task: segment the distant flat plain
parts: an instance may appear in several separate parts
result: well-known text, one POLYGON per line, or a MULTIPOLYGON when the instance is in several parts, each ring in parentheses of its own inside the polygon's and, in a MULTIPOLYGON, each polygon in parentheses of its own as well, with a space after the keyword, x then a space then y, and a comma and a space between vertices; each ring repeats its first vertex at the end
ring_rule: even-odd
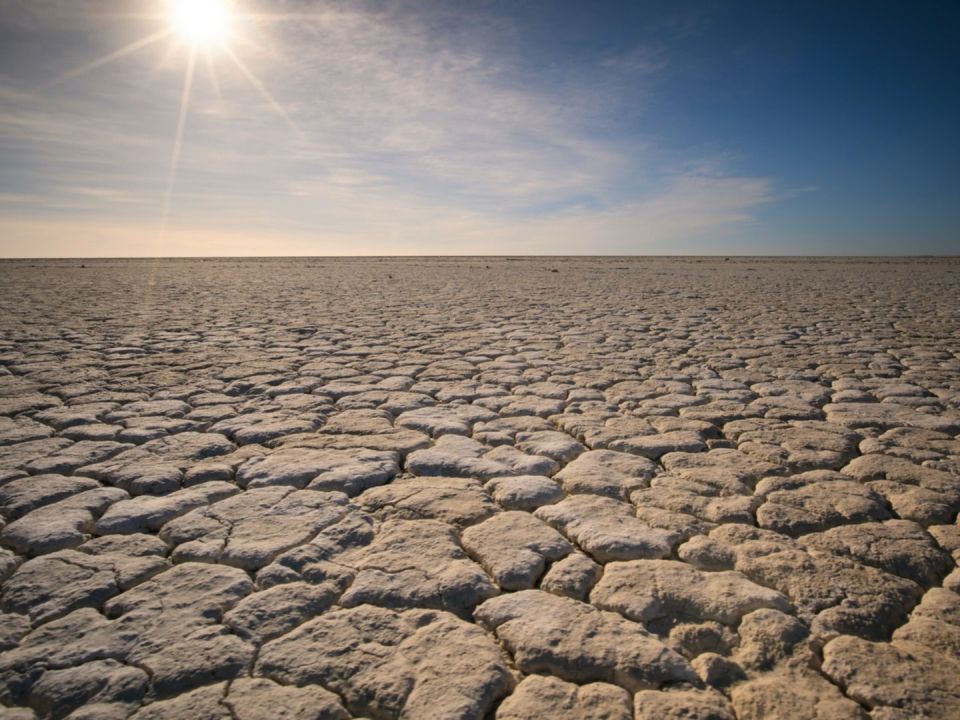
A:
POLYGON ((543 257, 0 260, 0 718, 265 718, 396 718, 956 718, 960 707, 960 258, 543 257))

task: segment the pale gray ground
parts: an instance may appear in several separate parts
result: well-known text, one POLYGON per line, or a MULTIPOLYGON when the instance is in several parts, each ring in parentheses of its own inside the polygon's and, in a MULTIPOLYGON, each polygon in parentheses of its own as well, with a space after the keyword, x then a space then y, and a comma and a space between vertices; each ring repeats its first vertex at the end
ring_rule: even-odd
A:
POLYGON ((0 271, 0 718, 511 718, 960 718, 960 438, 960 262, 948 260, 613 259, 545 259, 7 262, 0 271))

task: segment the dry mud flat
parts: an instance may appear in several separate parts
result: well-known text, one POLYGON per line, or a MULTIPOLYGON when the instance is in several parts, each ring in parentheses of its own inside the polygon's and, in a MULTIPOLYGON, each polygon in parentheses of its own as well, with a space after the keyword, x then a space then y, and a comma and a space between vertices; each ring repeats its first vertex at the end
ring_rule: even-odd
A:
POLYGON ((711 718, 895 719, 960 717, 960 345, 960 262, 949 260, 610 259, 319 260, 6 262, 0 270, 0 718, 256 720, 264 718, 711 718))

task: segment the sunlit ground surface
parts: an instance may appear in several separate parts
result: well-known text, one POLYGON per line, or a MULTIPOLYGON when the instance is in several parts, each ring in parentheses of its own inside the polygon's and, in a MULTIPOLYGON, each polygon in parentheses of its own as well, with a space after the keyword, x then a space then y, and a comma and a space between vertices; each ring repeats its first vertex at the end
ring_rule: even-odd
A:
POLYGON ((266 718, 284 708, 295 718, 781 717, 888 718, 960 716, 959 512, 960 508, 960 266, 956 260, 592 259, 482 259, 23 261, 0 263, 0 702, 6 717, 266 718))

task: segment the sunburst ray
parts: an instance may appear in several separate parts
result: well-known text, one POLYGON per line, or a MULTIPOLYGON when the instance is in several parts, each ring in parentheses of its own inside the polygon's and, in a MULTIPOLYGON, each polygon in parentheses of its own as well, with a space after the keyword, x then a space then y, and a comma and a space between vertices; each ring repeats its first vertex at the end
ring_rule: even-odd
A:
POLYGON ((191 48, 185 73, 180 105, 180 109, 168 174, 162 209, 160 234, 161 240, 165 235, 169 218, 183 144, 183 140, 192 89, 196 60, 196 47, 191 48))
POLYGON ((100 68, 135 52, 158 42, 172 35, 172 30, 165 29, 139 39, 109 54, 72 69, 47 83, 42 87, 49 88, 79 77, 93 70, 100 68))
POLYGON ((277 102, 264 84, 247 66, 230 48, 225 46, 224 50, 228 56, 236 66, 241 73, 253 86, 295 133, 302 139, 305 135, 282 106, 277 102))

